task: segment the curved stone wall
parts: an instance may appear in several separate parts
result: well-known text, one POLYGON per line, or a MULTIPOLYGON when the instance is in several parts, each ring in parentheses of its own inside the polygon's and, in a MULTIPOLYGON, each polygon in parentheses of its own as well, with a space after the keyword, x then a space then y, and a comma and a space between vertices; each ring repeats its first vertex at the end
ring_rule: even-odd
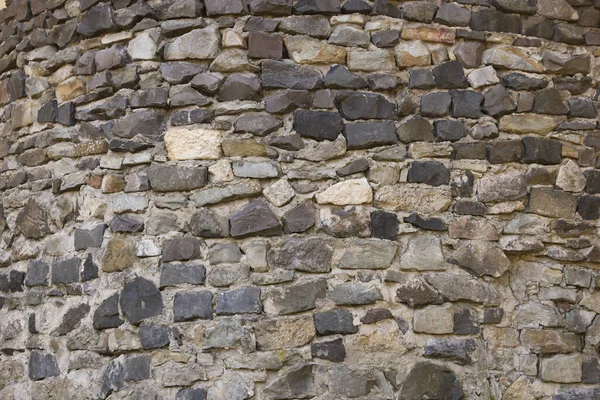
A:
POLYGON ((600 34, 600 3, 596 0, 460 0, 456 2, 375 0, 13 0, 1 11, 0 78, 0 399, 395 399, 576 400, 600 398, 600 293, 594 290, 599 281, 600 141, 596 112, 600 34))

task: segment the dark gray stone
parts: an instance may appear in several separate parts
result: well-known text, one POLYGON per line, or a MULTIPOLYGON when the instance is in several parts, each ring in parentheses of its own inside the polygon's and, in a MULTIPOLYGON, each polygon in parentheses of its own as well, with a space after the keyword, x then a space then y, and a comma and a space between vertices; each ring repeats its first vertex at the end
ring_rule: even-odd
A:
POLYGON ((516 105, 510 96, 510 92, 502 85, 496 85, 484 92, 484 102, 483 107, 485 112, 490 115, 497 117, 510 113, 516 110, 516 105))
POLYGON ((38 260, 34 260, 29 262, 26 275, 25 282, 25 286, 46 286, 49 284, 48 279, 50 268, 48 264, 42 261, 38 260))
POLYGON ((553 79, 554 83, 554 87, 558 90, 565 90, 569 91, 573 95, 581 95, 593 86, 593 79, 589 76, 583 76, 579 74, 574 75, 576 76, 558 76, 553 79))
POLYGON ((291 112, 299 108, 308 108, 311 106, 313 99, 312 93, 306 90, 295 90, 291 89, 289 90, 282 90, 270 96, 265 99, 265 111, 269 113, 286 113, 291 112))
POLYGON ((192 216, 187 226, 190 233, 194 236, 212 238, 226 237, 230 233, 228 232, 229 226, 227 220, 219 215, 214 211, 206 208, 200 208, 192 216))
POLYGON ((388 16, 394 18, 401 18, 401 13, 400 9, 397 5, 393 4, 388 0, 375 0, 373 3, 373 10, 372 15, 383 15, 388 16))
POLYGON ((238 73, 233 73, 226 78, 216 96, 218 101, 250 100, 256 101, 260 100, 261 94, 261 84, 258 76, 238 73))
POLYGON ((29 377, 32 380, 36 381, 51 377, 59 376, 60 372, 57 361, 55 356, 51 354, 45 354, 36 350, 32 350, 29 357, 28 369, 29 377))
POLYGON ((387 319, 393 319, 394 317, 390 310, 383 308, 372 308, 367 310, 364 316, 360 320, 362 324, 372 324, 387 319))
POLYGON ((343 117, 350 120, 363 119, 385 119, 396 120, 398 117, 397 104, 388 100, 382 95, 374 93, 365 92, 341 91, 336 95, 336 105, 343 117))
POLYGON ((254 114, 245 114, 236 119, 234 123, 234 132, 247 132, 253 134, 253 135, 262 137, 276 131, 283 126, 282 120, 268 114, 261 114, 258 113, 254 114))
POLYGON ((208 178, 208 171, 206 167, 191 167, 175 166, 160 164, 153 164, 147 171, 148 178, 151 186, 154 191, 162 192, 179 191, 188 191, 202 187, 206 185, 208 178))
POLYGON ((104 300, 96 310, 93 317, 93 325, 94 329, 99 330, 115 328, 123 324, 125 322, 120 318, 118 305, 119 301, 119 294, 116 293, 104 300))
MULTIPOLYGON (((58 106, 57 113, 57 122, 63 125, 68 126, 74 126, 76 123, 76 117, 75 119, 76 112, 76 108, 74 102, 66 102, 58 106)), ((119 116, 121 115, 112 114, 107 111, 107 115, 112 116, 119 116)))
POLYGON ((260 297, 261 293, 260 288, 245 287, 218 293, 216 301, 216 313, 219 315, 228 315, 248 313, 260 313, 262 310, 262 305, 260 297))
POLYGON ((596 170, 588 170, 583 173, 586 179, 586 189, 585 187, 586 192, 592 194, 596 194, 600 193, 600 171, 596 170))
POLYGON ((413 183, 424 183, 433 186, 448 185, 450 180, 450 171, 439 162, 429 161, 422 162, 414 161, 411 165, 408 172, 408 182, 413 183))
POLYGON ((124 380, 131 381, 140 381, 145 380, 150 378, 150 369, 151 357, 149 353, 144 355, 136 355, 126 356, 123 363, 124 367, 124 380))
POLYGON ((165 88, 148 88, 150 89, 139 90, 134 93, 131 97, 131 108, 149 107, 166 108, 169 102, 169 91, 165 88))
POLYGON ((172 286, 177 286, 182 284, 203 285, 206 278, 206 268, 202 265, 176 264, 163 264, 160 276, 160 288, 172 286))
POLYGON ((409 373, 402 386, 400 393, 399 399, 422 399, 424 398, 446 400, 460 400, 463 396, 463 391, 457 377, 451 370, 446 367, 428 362, 418 362, 409 373))
MULTIPOLYGON (((181 85, 177 86, 172 86, 169 92, 167 97, 170 97, 170 104, 172 107, 193 106, 204 106, 209 104, 210 100, 196 90, 189 86, 185 85, 181 85)), ((159 107, 159 105, 154 105, 154 107, 159 107)))
POLYGON ((180 292, 175 294, 173 310, 174 314, 174 322, 180 322, 198 319, 213 319, 213 311, 212 304, 213 296, 211 292, 207 291, 197 291, 195 292, 180 292))
POLYGON ((317 335, 322 336, 336 334, 353 334, 358 332, 359 328, 353 324, 353 315, 350 311, 342 309, 336 309, 326 312, 314 314, 315 327, 317 332, 317 335))
POLYGON ((497 324, 501 323, 504 315, 504 310, 501 308, 486 308, 484 311, 484 315, 482 323, 485 324, 497 324))
POLYGON ((11 270, 9 274, 5 275, 6 274, 0 275, 0 291, 9 293, 22 292, 24 291, 23 285, 25 278, 25 273, 15 270, 11 270))
POLYGON ((297 65, 290 62, 266 60, 261 63, 261 81, 264 88, 279 88, 298 89, 313 90, 323 86, 323 81, 321 73, 317 70, 309 67, 297 65))
POLYGON ((83 269, 81 275, 81 281, 86 282, 90 280, 98 278, 98 266, 94 262, 92 254, 89 252, 84 262, 83 269))
POLYGON ((453 159, 459 160, 464 159, 477 159, 484 160, 486 157, 486 148, 485 143, 480 142, 472 143, 458 142, 460 143, 453 143, 452 145, 453 151, 452 155, 453 159))
POLYGON ((324 79, 325 86, 329 88, 340 89, 359 89, 367 86, 366 80, 359 75, 352 73, 344 65, 333 65, 328 71, 324 79))
POLYGON ((561 98, 560 93, 557 89, 553 88, 548 88, 550 89, 545 89, 538 92, 535 95, 533 107, 533 112, 541 114, 560 115, 566 115, 569 111, 565 104, 563 103, 561 98))
POLYGON ((480 330, 477 314, 473 312, 470 308, 462 307, 458 307, 454 312, 454 333, 460 335, 469 335, 478 334, 480 330))
POLYGON ((473 363, 472 353, 477 349, 477 344, 475 340, 471 338, 461 339, 438 339, 436 338, 427 340, 424 350, 424 357, 435 358, 452 361, 460 365, 465 365, 473 363))
POLYGON ((584 358, 582 366, 582 382, 588 384, 600 384, 600 361, 597 356, 589 355, 584 355, 584 358))
POLYGON ((596 111, 593 104, 592 100, 588 98, 582 97, 577 98, 572 98, 567 101, 569 109, 569 114, 567 115, 571 118, 575 117, 588 118, 596 118, 596 111))
POLYGON ((367 81, 369 89, 373 91, 381 91, 392 90, 396 88, 400 84, 399 80, 397 76, 391 74, 375 73, 367 76, 367 81))
POLYGON ((250 9, 253 15, 260 15, 283 16, 292 15, 292 0, 250 0, 249 5, 250 5, 250 9))
POLYGON ((346 355, 345 347, 341 338, 340 338, 329 341, 313 343, 311 345, 311 354, 313 358, 323 359, 334 362, 344 362, 346 355))
POLYGON ((380 48, 384 48, 395 47, 399 43, 400 37, 400 31, 395 29, 386 30, 375 32, 371 36, 371 41, 376 47, 380 48))
POLYGON ((342 177, 358 173, 367 171, 369 168, 369 164, 367 158, 360 158, 351 162, 345 166, 341 168, 336 171, 337 175, 342 177))
POLYGON ((438 117, 443 116, 448 114, 450 107, 452 99, 450 93, 446 92, 435 92, 431 93, 427 93, 421 97, 420 106, 420 114, 424 116, 429 116, 438 117))
POLYGON ((205 388, 187 388, 179 391, 176 396, 176 400, 206 400, 207 392, 205 388))
POLYGON ((305 110, 298 110, 294 112, 294 128, 301 136, 317 140, 335 140, 340 133, 342 125, 342 118, 339 113, 332 112, 305 110))
POLYGON ((75 329, 89 312, 91 307, 87 304, 81 304, 69 309, 64 315, 62 319, 61 323, 57 331, 58 335, 65 335, 75 329))
POLYGON ((434 134, 436 141, 457 141, 466 136, 467 134, 467 130, 462 121, 456 120, 438 120, 434 122, 434 134))
POLYGON ((74 245, 76 250, 84 250, 90 248, 97 248, 102 246, 104 232, 106 227, 104 224, 99 224, 91 229, 76 229, 74 233, 74 245))
POLYGON ((522 139, 523 149, 523 161, 530 163, 536 163, 544 165, 560 164, 562 155, 562 145, 560 141, 552 139, 545 139, 528 136, 522 139))
POLYGON ((483 10, 472 12, 471 19, 469 25, 473 31, 480 31, 504 32, 509 33, 520 33, 521 25, 521 20, 520 16, 513 14, 506 14, 502 12, 489 9, 483 9, 483 10))
POLYGON ((415 68, 409 70, 409 78, 408 87, 414 89, 430 89, 435 87, 435 79, 433 73, 431 69, 421 68, 415 68))
POLYGON ((84 36, 89 37, 94 36, 100 33, 115 29, 116 28, 112 10, 108 4, 99 4, 86 12, 80 20, 77 26, 77 32, 84 36))
POLYGON ((372 237, 378 238, 380 239, 395 240, 397 231, 398 230, 399 222, 396 214, 391 212, 387 212, 382 210, 375 210, 371 215, 371 227, 372 237))
POLYGON ((331 271, 331 267, 334 248, 330 240, 322 237, 313 236, 311 237, 295 237, 289 238, 281 247, 269 249, 268 256, 268 261, 270 266, 276 268, 306 272, 317 273, 326 273, 331 271))
POLYGON ((396 135, 395 128, 393 121, 384 121, 380 122, 358 122, 344 125, 344 135, 346 138, 348 150, 366 149, 376 147, 396 144, 398 140, 396 135))
POLYGON ((109 227, 114 232, 130 232, 130 233, 143 231, 144 227, 143 219, 130 215, 121 214, 119 215, 115 215, 111 221, 109 227))
POLYGON ((370 14, 372 10, 372 6, 364 0, 347 0, 342 7, 342 13, 348 14, 355 13, 370 14))
POLYGON ((38 110, 37 117, 37 122, 42 123, 51 123, 56 122, 58 112, 57 105, 57 100, 51 100, 46 103, 38 110))
POLYGON ((301 233, 306 231, 315 225, 315 213, 312 201, 306 201, 285 212, 282 218, 284 231, 287 233, 301 233))
POLYGON ((281 34, 273 34, 259 31, 249 32, 248 41, 248 55, 250 58, 267 59, 273 59, 280 60, 283 56, 283 38, 281 34))
POLYGON ((316 391, 313 372, 314 374, 315 365, 311 364, 302 364, 288 369, 286 373, 276 378, 263 389, 263 394, 275 399, 292 399, 312 397, 316 396, 316 391))
POLYGON ((119 301, 121 309, 126 319, 133 325, 138 325, 144 320, 161 314, 164 307, 161 295, 159 291, 151 281, 138 277, 126 284, 121 293, 119 301))
POLYGON ((465 76, 463 68, 460 62, 456 61, 448 61, 437 66, 433 69, 433 73, 437 87, 445 89, 461 88, 465 88, 469 85, 465 76))
POLYGON ((520 140, 511 140, 507 141, 503 141, 490 143, 487 147, 487 158, 490 163, 495 164, 499 164, 511 162, 517 162, 521 159, 523 152, 523 148, 520 140))
POLYGON ((131 113, 117 121, 112 127, 112 133, 118 137, 130 139, 139 134, 150 139, 159 139, 166 129, 165 119, 163 115, 154 110, 144 110, 131 113))
POLYGON ((456 26, 467 26, 471 18, 471 12, 466 8, 457 5, 452 3, 442 3, 438 9, 435 16, 435 22, 440 23, 445 25, 456 26))
POLYGON ((547 86, 549 82, 542 78, 538 78, 527 75, 517 72, 511 72, 501 78, 502 85, 510 89, 521 91, 534 91, 543 89, 547 86))
POLYGON ((186 62, 167 62, 165 63, 161 63, 160 68, 161 75, 164 80, 171 84, 184 84, 190 82, 196 75, 201 74, 204 70, 203 65, 186 62))
POLYGON ((451 90, 450 94, 452 98, 452 111, 451 113, 453 117, 480 118, 481 114, 481 108, 484 98, 484 97, 481 93, 469 90, 451 90))
POLYGON ((213 117, 213 111, 205 109, 193 109, 189 110, 173 110, 171 114, 171 124, 174 126, 188 125, 193 124, 206 123, 211 121, 213 117))
POLYGON ((250 236, 275 236, 281 234, 281 225, 277 217, 265 201, 261 199, 250 201, 252 202, 235 213, 230 218, 230 233, 232 237, 240 238, 250 236))
POLYGON ((72 258, 57 262, 52 265, 52 284, 63 284, 79 282, 80 278, 79 276, 81 260, 78 258, 72 258))
POLYGON ((241 14, 245 13, 246 9, 242 0, 205 0, 204 3, 206 8, 206 12, 208 16, 222 15, 233 14, 241 14))
POLYGON ((434 142, 433 127, 429 121, 419 116, 416 116, 400 125, 397 130, 397 134, 401 142, 407 143, 420 141, 427 142, 434 142))
POLYGON ((222 83, 222 79, 215 75, 208 73, 200 73, 193 78, 190 83, 192 87, 207 95, 213 95, 217 93, 221 87, 222 83))
POLYGON ((595 196, 591 195, 584 195, 579 197, 577 207, 577 213, 585 220, 594 220, 600 218, 600 197, 595 196))
POLYGON ((447 225, 442 219, 433 217, 427 218, 422 217, 416 213, 411 213, 410 216, 404 217, 403 221, 409 223, 412 225, 425 230, 439 231, 443 231, 447 230, 447 225))
POLYGON ((168 240, 165 240, 163 244, 162 257, 162 262, 180 261, 184 261, 201 258, 200 246, 203 242, 198 239, 190 237, 180 237, 168 240))
POLYGON ((298 15, 307 14, 333 14, 341 12, 341 0, 299 0, 295 2, 293 9, 293 13, 298 15))

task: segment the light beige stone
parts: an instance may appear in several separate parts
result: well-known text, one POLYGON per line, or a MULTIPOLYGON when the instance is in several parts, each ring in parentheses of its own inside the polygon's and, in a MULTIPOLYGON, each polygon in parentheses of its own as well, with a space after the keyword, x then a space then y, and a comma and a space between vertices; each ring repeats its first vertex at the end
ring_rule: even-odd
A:
POLYGON ((193 30, 176 38, 165 46, 164 57, 167 60, 198 59, 213 59, 217 57, 220 49, 220 36, 218 28, 215 24, 206 28, 193 30))
POLYGON ((540 376, 542 380, 551 382, 564 383, 576 383, 581 381, 583 356, 584 355, 578 353, 576 354, 561 354, 546 358, 541 358, 540 363, 540 376))
POLYGON ((526 71, 529 72, 544 72, 544 67, 540 63, 527 55, 524 51, 519 48, 510 46, 506 46, 502 47, 496 47, 488 49, 483 52, 482 60, 483 64, 509 69, 526 71))
POLYGON ((405 27, 402 31, 401 39, 406 40, 420 40, 428 42, 449 43, 454 43, 456 40, 456 34, 454 29, 448 28, 434 28, 423 26, 417 27, 405 27))
POLYGON ((366 178, 360 178, 358 179, 351 179, 337 183, 315 196, 316 200, 319 204, 350 205, 356 205, 360 204, 371 203, 373 199, 373 192, 366 178))
POLYGON ((229 160, 222 159, 208 167, 209 181, 214 183, 233 181, 234 179, 233 171, 229 160))
POLYGON ((437 306, 431 306, 415 311, 413 318, 413 330, 417 333, 442 334, 449 334, 453 332, 454 327, 453 306, 448 304, 449 305, 437 306))
POLYGON ((566 191, 573 192, 577 192, 581 191, 585 188, 586 184, 586 179, 583 173, 577 164, 572 160, 568 160, 559 169, 556 181, 556 185, 560 188, 566 191))
POLYGON ((264 197, 276 207, 280 207, 290 202, 295 195, 295 191, 286 179, 282 179, 264 189, 263 192, 264 197))
POLYGON ((386 186, 378 190, 375 194, 375 206, 388 210, 395 211, 409 211, 427 214, 444 211, 450 206, 452 199, 451 193, 449 187, 432 187, 427 185, 413 184, 400 184, 396 185, 386 186))
POLYGON ((284 39, 285 45, 293 61, 300 64, 346 64, 346 50, 342 47, 328 44, 323 41, 305 36, 289 36, 284 39))
POLYGON ((133 266, 137 259, 135 245, 131 238, 118 236, 111 239, 108 243, 102 257, 101 267, 104 272, 115 272, 122 271, 133 266))
POLYGON ((395 47, 394 52, 396 60, 396 66, 401 67, 426 66, 431 64, 431 57, 428 49, 421 41, 403 41, 395 47))
POLYGON ((170 160, 189 160, 194 159, 217 160, 221 155, 221 131, 202 128, 172 127, 166 131, 164 138, 168 156, 170 160))
POLYGON ((370 51, 352 51, 348 52, 348 68, 351 70, 372 72, 381 71, 390 71, 396 69, 393 52, 386 50, 372 50, 370 51))
POLYGON ((545 135, 553 131, 564 118, 565 117, 555 117, 546 115, 534 114, 512 114, 501 117, 499 127, 501 131, 520 134, 532 134, 545 135))
POLYGON ((493 66, 487 66, 472 71, 468 76, 468 80, 470 84, 473 88, 478 88, 499 83, 500 81, 493 66))
POLYGON ((258 350, 271 350, 300 347, 310 343, 316 334, 313 318, 308 316, 297 318, 286 318, 265 320, 255 325, 254 331, 256 336, 257 346, 258 350))
POLYGON ((404 270, 433 271, 431 270, 446 270, 450 265, 445 259, 442 249, 441 241, 438 237, 431 235, 422 235, 410 239, 406 249, 400 258, 400 268, 404 270))
POLYGON ((71 77, 58 85, 56 88, 56 97, 59 102, 63 102, 75 99, 79 96, 85 94, 86 90, 84 80, 80 77, 71 77))

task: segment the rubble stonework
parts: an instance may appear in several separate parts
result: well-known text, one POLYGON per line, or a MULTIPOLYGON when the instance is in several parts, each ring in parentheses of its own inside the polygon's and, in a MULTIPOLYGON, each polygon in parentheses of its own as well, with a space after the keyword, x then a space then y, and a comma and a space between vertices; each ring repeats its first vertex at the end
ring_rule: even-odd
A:
POLYGON ((600 74, 600 2, 589 0, 459 0, 455 1, 335 0, 8 0, 0 16, 0 399, 243 399, 564 400, 600 399, 600 224, 600 130, 596 112, 600 74))

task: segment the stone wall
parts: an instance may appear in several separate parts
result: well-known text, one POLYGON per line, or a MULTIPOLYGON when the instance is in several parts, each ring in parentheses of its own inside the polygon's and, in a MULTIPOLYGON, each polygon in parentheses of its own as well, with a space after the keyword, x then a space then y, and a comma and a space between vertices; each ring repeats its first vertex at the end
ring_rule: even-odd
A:
POLYGON ((395 399, 576 400, 600 398, 600 293, 594 289, 599 284, 600 142, 596 109, 600 48, 600 1, 594 0, 522 0, 396 1, 378 0, 14 0, 1 12, 0 70, 0 399, 395 399))

